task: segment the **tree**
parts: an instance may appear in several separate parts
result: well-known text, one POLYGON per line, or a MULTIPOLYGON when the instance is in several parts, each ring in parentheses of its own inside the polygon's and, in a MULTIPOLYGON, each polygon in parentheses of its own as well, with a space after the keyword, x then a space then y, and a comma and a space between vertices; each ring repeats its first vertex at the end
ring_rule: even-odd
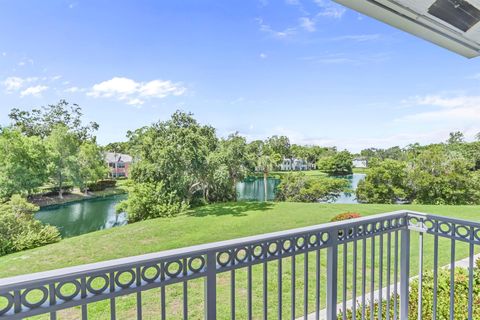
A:
POLYGON ((480 203, 480 173, 473 171, 474 163, 470 161, 458 153, 451 152, 440 146, 425 150, 408 166, 408 181, 414 202, 422 204, 448 204, 452 205, 471 204, 476 204, 480 203))
POLYGON ((130 146, 129 142, 114 142, 108 144, 104 146, 105 151, 113 152, 118 153, 128 154, 130 151, 130 146))
POLYGON ((79 149, 77 157, 76 156, 77 168, 73 172, 73 178, 76 185, 87 194, 88 190, 88 182, 95 182, 100 179, 104 177, 108 173, 108 169, 105 162, 103 153, 100 147, 93 142, 88 141, 81 144, 79 149))
POLYGON ((86 125, 82 124, 82 115, 81 107, 76 104, 70 104, 65 100, 61 100, 56 104, 50 105, 28 111, 21 110, 17 108, 12 109, 9 115, 10 119, 13 120, 13 125, 28 136, 37 136, 44 138, 50 135, 53 129, 61 125, 67 127, 69 131, 73 133, 81 140, 85 140, 93 138, 92 133, 98 129, 99 125, 95 122, 91 122, 86 125))
POLYGON ((51 132, 46 141, 50 156, 51 161, 50 166, 51 177, 55 184, 59 190, 59 198, 63 198, 63 188, 65 181, 73 179, 78 173, 78 160, 77 156, 80 143, 76 134, 69 131, 67 127, 63 125, 57 125, 51 132))
POLYGON ((236 133, 228 136, 228 138, 221 140, 217 149, 209 157, 209 162, 213 175, 211 176, 212 182, 210 185, 216 187, 222 184, 222 181, 228 180, 229 186, 226 186, 226 195, 213 200, 229 200, 231 194, 236 202, 237 195, 236 192, 236 186, 237 182, 244 178, 247 171, 248 164, 246 139, 236 133))
POLYGON ((447 141, 448 144, 456 144, 465 142, 465 138, 463 133, 459 131, 455 131, 457 132, 452 132, 449 134, 449 138, 447 141))
POLYGON ((290 158, 292 155, 291 150, 291 146, 289 138, 285 136, 277 136, 275 135, 267 139, 266 143, 272 151, 274 153, 278 154, 280 157, 285 158, 290 158))
POLYGON ((41 140, 37 137, 27 137, 23 135, 17 130, 6 128, 0 130, 0 198, 8 198, 14 194, 22 194, 27 195, 31 193, 46 182, 48 178, 48 156, 46 149, 41 140))
POLYGON ((480 132, 475 135, 476 140, 480 141, 480 132))
POLYGON ((272 153, 264 153, 264 154, 260 156, 257 160, 257 169, 261 172, 263 173, 264 185, 265 201, 268 201, 268 176, 271 171, 277 166, 280 160, 280 156, 278 154, 272 153))
POLYGON ((352 165, 353 157, 350 152, 346 151, 339 152, 332 156, 321 158, 318 163, 318 168, 323 171, 330 175, 348 175, 353 173, 352 165))
POLYGON ((170 120, 158 122, 150 126, 139 129, 129 134, 130 141, 139 159, 132 167, 131 177, 135 183, 141 183, 148 182, 153 183, 162 182, 167 193, 175 192, 179 199, 188 204, 195 197, 200 197, 204 199, 208 198, 208 181, 210 168, 208 160, 209 155, 217 148, 218 140, 212 127, 201 125, 193 118, 192 114, 178 111, 172 115, 170 120))
POLYGON ((362 202, 373 203, 396 203, 400 201, 408 200, 407 183, 406 163, 396 160, 388 159, 376 165, 369 168, 365 180, 360 181, 356 191, 357 199, 362 202))

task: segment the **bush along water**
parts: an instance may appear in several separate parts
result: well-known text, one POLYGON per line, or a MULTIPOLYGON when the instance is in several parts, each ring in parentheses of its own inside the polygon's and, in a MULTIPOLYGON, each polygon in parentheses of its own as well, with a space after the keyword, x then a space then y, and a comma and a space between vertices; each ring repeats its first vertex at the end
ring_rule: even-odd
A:
POLYGON ((10 200, 4 203, 0 204, 0 256, 19 251, 33 248, 56 242, 60 240, 60 233, 56 227, 43 225, 42 223, 34 218, 34 214, 39 208, 34 205, 29 203, 23 198, 15 194, 10 200))

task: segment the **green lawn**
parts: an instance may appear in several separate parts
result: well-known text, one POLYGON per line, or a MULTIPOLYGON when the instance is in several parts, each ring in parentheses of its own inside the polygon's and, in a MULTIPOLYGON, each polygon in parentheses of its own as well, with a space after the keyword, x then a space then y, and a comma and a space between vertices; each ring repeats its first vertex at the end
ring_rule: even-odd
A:
MULTIPOLYGON (((408 209, 471 220, 480 222, 480 206, 362 205, 285 203, 259 203, 249 202, 212 205, 193 210, 188 214, 181 217, 146 221, 63 240, 58 243, 35 249, 0 257, 0 277, 4 277, 130 256, 210 242, 312 225, 327 222, 336 214, 349 211, 360 212, 363 216, 403 209, 408 209)), ((189 311, 192 319, 199 318, 202 313, 201 294, 203 287, 202 279, 193 281, 189 285, 189 311)), ((276 283, 277 262, 270 262, 269 267, 268 288, 269 314, 275 319, 277 290, 276 283)), ((181 318, 181 285, 175 285, 167 289, 170 318, 181 318)), ((219 315, 227 315, 229 311, 229 274, 222 274, 219 278, 219 315)), ((261 265, 253 267, 254 301, 254 318, 260 317, 262 308, 261 265)), ((238 270, 237 275, 237 307, 239 319, 244 318, 246 307, 245 293, 246 275, 244 270, 238 270)), ((159 296, 157 290, 151 290, 142 294, 147 319, 158 317, 159 296)), ((297 316, 302 316, 303 294, 303 255, 296 258, 297 316)), ((122 318, 131 318, 135 311, 135 296, 127 296, 118 299, 117 308, 122 318)), ((109 318, 108 301, 103 301, 89 306, 90 316, 96 319, 109 318)), ((291 263, 290 259, 284 259, 284 285, 282 294, 285 301, 290 301, 290 289, 291 263)), ((412 235, 412 275, 417 271, 417 258, 418 236, 412 235)), ((428 236, 425 243, 425 264, 428 269, 432 264, 432 240, 428 236)), ((62 312, 63 318, 78 318, 78 308, 62 312)), ((457 247, 457 258, 465 257, 468 253, 468 247, 460 244, 457 247)), ((314 252, 308 256, 311 262, 308 270, 309 278, 314 279, 314 252)), ((321 263, 323 267, 322 276, 323 288, 325 288, 325 254, 323 253, 321 263)), ((440 254, 440 264, 448 264, 449 254, 440 254)), ((441 252, 449 252, 449 242, 441 241, 441 252)), ((309 313, 314 309, 313 293, 309 295, 309 313)), ((310 280, 308 287, 309 293, 314 291, 314 281, 310 280)), ((352 258, 350 245, 347 266, 351 266, 352 258)), ((285 302, 284 316, 289 317, 289 308, 285 302)), ((348 269, 349 279, 348 287, 351 287, 351 270, 348 269)), ((378 270, 378 258, 375 264, 378 270)))

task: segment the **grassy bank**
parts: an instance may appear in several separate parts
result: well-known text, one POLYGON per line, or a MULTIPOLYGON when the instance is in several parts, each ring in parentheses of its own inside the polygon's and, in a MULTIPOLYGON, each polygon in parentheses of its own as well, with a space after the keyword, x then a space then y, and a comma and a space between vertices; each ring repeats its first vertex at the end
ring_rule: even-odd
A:
MULTIPOLYGON (((364 205, 281 203, 250 203, 233 203, 212 205, 196 209, 183 216, 169 219, 156 219, 66 239, 58 243, 35 249, 0 257, 0 277, 4 277, 64 267, 153 252, 204 243, 318 224, 326 222, 339 213, 350 211, 360 212, 363 216, 403 209, 407 209, 437 214, 476 221, 480 221, 480 206, 364 205)), ((192 297, 189 307, 191 318, 199 318, 202 313, 201 295, 203 284, 200 278, 189 285, 189 297, 192 297)), ((219 314, 227 315, 229 311, 229 274, 223 274, 218 278, 219 314)), ((173 319, 181 318, 181 285, 168 288, 169 311, 173 319)), ((261 265, 254 267, 254 318, 260 317, 262 308, 261 265)), ((152 290, 142 295, 146 319, 158 317, 158 290, 152 290)), ((272 262, 269 268, 268 287, 271 317, 275 319, 276 279, 276 262, 272 262)), ((296 276, 298 316, 302 315, 303 255, 296 258, 296 276)), ((117 299, 117 309, 126 319, 135 314, 135 296, 127 296, 117 299)), ((243 269, 237 272, 238 312, 245 314, 245 295, 246 275, 243 269)), ((96 319, 109 318, 108 302, 98 302, 89 307, 89 315, 96 319)), ((283 288, 284 301, 289 301, 291 272, 289 259, 284 259, 284 278, 285 284, 283 288)), ((431 240, 428 236, 425 242, 425 264, 427 268, 432 265, 432 253, 431 240)), ((458 244, 457 249, 457 258, 465 257, 468 253, 468 247, 458 244)), ((418 253, 412 250, 412 274, 417 271, 418 253)), ((65 318, 76 319, 79 310, 75 308, 63 314, 65 318)), ((440 241, 441 252, 449 252, 449 241, 440 241)), ((313 261, 316 257, 310 256, 309 274, 313 276, 315 272, 313 261)), ((325 285, 325 255, 322 255, 322 281, 325 285)), ((440 264, 448 264, 449 255, 440 255, 440 264)), ((412 234, 412 248, 418 248, 418 238, 412 234)), ((309 290, 314 290, 315 281, 311 280, 308 286, 309 290)), ((310 309, 314 306, 313 294, 309 300, 310 309)), ((290 311, 286 305, 285 316, 288 317, 290 311)), ((350 247, 349 262, 352 259, 350 247)), ((378 267, 378 261, 374 264, 378 267)))
POLYGON ((128 180, 118 180, 116 186, 112 188, 107 188, 101 191, 92 191, 87 194, 83 193, 79 189, 75 189, 70 193, 63 194, 63 198, 59 198, 58 196, 54 196, 34 195, 29 198, 29 202, 30 202, 40 207, 44 207, 48 206, 65 204, 89 199, 98 198, 121 194, 127 193, 126 182, 128 180))

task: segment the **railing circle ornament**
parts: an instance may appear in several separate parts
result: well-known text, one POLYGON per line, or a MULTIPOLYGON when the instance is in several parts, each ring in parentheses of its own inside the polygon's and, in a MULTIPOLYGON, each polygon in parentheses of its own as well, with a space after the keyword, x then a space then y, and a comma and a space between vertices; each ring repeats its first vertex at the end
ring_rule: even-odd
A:
MULTIPOLYGON (((228 265, 232 260, 232 255, 230 251, 226 250, 226 251, 219 252, 217 255, 217 262, 220 266, 224 267, 228 265)), ((189 262, 189 267, 191 270, 190 264, 189 262)), ((190 262, 192 261, 191 259, 190 262)))
MULTIPOLYGON (((191 272, 196 273, 200 272, 205 266, 205 258, 202 256, 195 256, 197 257, 192 257, 188 262, 188 268, 191 272), (196 262, 194 261, 198 261, 201 263, 196 268, 194 264, 196 262)), ((229 253, 231 257, 231 253, 229 251, 229 253)))
POLYGON ((131 287, 135 280, 135 274, 133 270, 126 270, 124 271, 119 271, 115 276, 115 284, 124 289, 131 287), (125 274, 127 274, 131 276, 131 277, 128 282, 123 283, 120 281, 120 277, 125 274))
POLYGON ((295 243, 296 248, 300 250, 305 248, 306 244, 305 238, 304 236, 300 236, 296 238, 295 243))
POLYGON ((252 254, 254 258, 259 259, 263 257, 264 253, 264 247, 260 244, 256 245, 255 245, 252 250, 252 254))
POLYGON ((435 222, 431 219, 427 219, 424 221, 424 225, 427 230, 432 232, 435 231, 435 222))
POLYGON ((283 247, 284 252, 289 252, 292 248, 293 247, 292 242, 290 239, 285 239, 287 240, 283 240, 282 245, 282 249, 283 247))
POLYGON ((314 246, 318 245, 318 240, 319 240, 317 235, 315 234, 313 234, 308 236, 308 242, 310 246, 314 246))
POLYGON ((106 275, 96 275, 98 276, 93 276, 88 279, 86 283, 86 288, 88 292, 90 292, 94 294, 100 294, 102 293, 108 288, 109 284, 109 277, 106 275), (94 288, 93 286, 93 282, 100 279, 104 282, 102 286, 99 287, 101 288, 94 288))
POLYGON ((169 276, 171 278, 175 278, 179 276, 182 271, 183 267, 183 265, 181 261, 177 260, 175 261, 171 261, 165 264, 165 274, 169 276), (171 268, 175 268, 176 266, 175 272, 174 270, 172 273, 171 268))
POLYGON ((480 229, 477 229, 474 233, 474 235, 477 241, 480 241, 480 229))
POLYGON ((452 228, 452 227, 449 223, 443 222, 442 221, 439 225, 439 232, 443 234, 449 234, 451 232, 452 228))
POLYGON ((321 234, 321 238, 322 244, 327 244, 329 242, 330 238, 330 234, 328 232, 324 232, 322 233, 321 234))
POLYGON ((469 231, 467 227, 463 226, 459 225, 461 226, 456 226, 455 230, 455 234, 461 238, 466 239, 469 235, 469 231))
POLYGON ((152 264, 154 265, 149 265, 142 268, 141 273, 141 278, 145 281, 150 283, 155 281, 156 280, 157 280, 160 275, 160 271, 161 271, 160 267, 156 264, 152 264), (150 277, 147 273, 151 270, 155 271, 154 272, 152 276, 151 274, 150 277))
POLYGON ((276 242, 272 242, 267 245, 267 249, 268 253, 272 256, 274 256, 278 253, 280 248, 278 243, 276 242))
POLYGON ((31 309, 39 307, 43 304, 45 303, 48 298, 48 291, 46 287, 36 287, 38 288, 34 288, 26 289, 21 295, 21 297, 22 305, 26 306, 26 307, 31 309), (40 298, 37 302, 31 303, 33 302, 28 301, 28 294, 36 291, 40 291, 42 295, 41 300, 40 298))
POLYGON ((80 292, 80 284, 77 279, 72 281, 62 282, 61 282, 56 286, 55 291, 55 295, 59 298, 65 301, 69 301, 76 297, 80 292), (62 289, 68 285, 73 285, 75 289, 74 290, 71 294, 64 294, 62 293, 62 289))
POLYGON ((247 259, 249 254, 249 250, 247 248, 243 247, 238 249, 235 252, 235 260, 240 263, 245 262, 247 259))
POLYGON ((13 295, 6 293, 4 294, 0 294, 0 298, 2 298, 6 299, 6 303, 4 307, 2 308, 0 308, 0 315, 2 315, 8 312, 13 306, 14 298, 13 300, 13 295))

